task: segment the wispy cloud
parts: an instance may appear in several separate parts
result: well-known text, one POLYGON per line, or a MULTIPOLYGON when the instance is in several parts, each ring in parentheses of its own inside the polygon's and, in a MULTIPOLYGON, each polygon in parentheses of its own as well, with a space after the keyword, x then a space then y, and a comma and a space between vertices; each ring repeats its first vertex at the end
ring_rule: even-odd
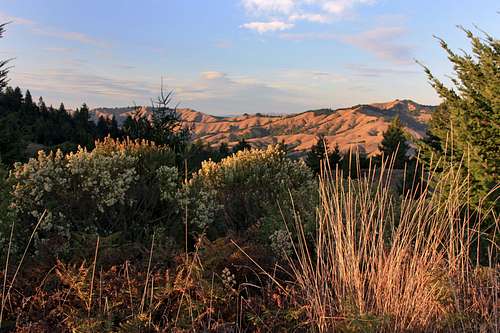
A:
POLYGON ((304 13, 302 14, 295 14, 288 16, 288 20, 292 22, 299 21, 305 21, 319 23, 326 23, 330 21, 330 19, 328 16, 321 14, 304 13))
POLYGON ((22 81, 24 86, 28 88, 40 91, 51 91, 60 94, 66 93, 72 94, 77 92, 83 100, 90 95, 98 95, 112 97, 118 97, 130 102, 137 98, 142 98, 152 96, 156 89, 156 85, 144 79, 128 79, 111 76, 86 73, 70 68, 50 68, 31 72, 19 72, 13 71, 13 75, 16 80, 22 81))
POLYGON ((316 40, 334 40, 339 39, 339 35, 334 33, 313 32, 311 33, 283 33, 278 36, 281 38, 287 40, 295 41, 316 40))
POLYGON ((298 1, 296 0, 242 0, 242 3, 246 10, 253 13, 282 13, 286 14, 291 12, 296 6, 298 1))
POLYGON ((342 39, 345 42, 366 50, 372 53, 378 57, 399 64, 406 64, 412 62, 412 48, 405 44, 400 43, 398 40, 406 34, 406 30, 401 27, 379 27, 371 30, 365 31, 355 35, 343 36, 342 39))
POLYGON ((221 72, 215 71, 204 71, 206 72, 202 72, 201 75, 202 79, 209 80, 214 80, 223 78, 227 75, 226 74, 221 72))
POLYGON ((381 59, 389 61, 398 64, 408 64, 412 62, 413 48, 409 45, 401 43, 400 39, 405 36, 407 32, 405 28, 401 27, 377 27, 372 29, 360 32, 361 33, 347 35, 343 34, 318 32, 308 33, 282 33, 278 36, 283 39, 295 41, 318 40, 331 40, 338 41, 352 45, 369 52, 381 59))
POLYGON ((366 78, 377 78, 394 75, 399 76, 417 75, 422 73, 421 71, 409 69, 402 68, 388 67, 375 67, 369 66, 362 64, 349 64, 344 67, 350 71, 353 75, 366 78))
POLYGON ((110 45, 98 39, 92 37, 84 33, 78 32, 68 31, 40 24, 33 20, 15 16, 12 16, 2 12, 0 12, 0 20, 6 22, 11 22, 15 24, 27 27, 30 32, 34 34, 51 37, 63 39, 65 40, 78 42, 84 44, 89 44, 100 47, 106 47, 110 45))
POLYGON ((327 12, 337 15, 341 15, 351 9, 355 6, 361 4, 372 4, 376 1, 374 0, 329 0, 325 1, 317 1, 322 3, 322 8, 327 12))
POLYGON ((254 22, 248 23, 241 25, 241 28, 250 29, 248 30, 253 30, 261 34, 266 32, 273 31, 282 31, 290 29, 294 27, 294 24, 280 21, 272 21, 268 22, 254 22))

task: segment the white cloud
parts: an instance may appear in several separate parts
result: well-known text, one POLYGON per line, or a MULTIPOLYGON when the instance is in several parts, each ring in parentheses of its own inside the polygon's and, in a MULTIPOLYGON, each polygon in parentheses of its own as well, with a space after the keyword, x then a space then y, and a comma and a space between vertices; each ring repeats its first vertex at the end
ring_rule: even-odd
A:
POLYGON ((374 0, 334 0, 332 1, 328 1, 324 2, 322 6, 324 10, 332 14, 338 15, 342 14, 356 5, 361 4, 369 4, 374 3, 374 0))
POLYGON ((302 17, 306 20, 323 23, 327 20, 323 18, 329 15, 333 15, 340 16, 357 5, 372 4, 376 2, 376 0, 241 0, 243 6, 249 14, 258 15, 280 14, 284 15, 288 15, 295 19, 302 17), (312 9, 320 14, 303 14, 312 9))
POLYGON ((40 24, 32 20, 24 18, 19 17, 11 16, 5 13, 0 12, 0 21, 5 22, 11 22, 15 25, 21 25, 27 27, 29 31, 35 34, 40 35, 52 37, 59 38, 66 40, 79 42, 83 44, 92 44, 97 46, 104 47, 108 45, 102 41, 93 38, 86 34, 80 32, 76 32, 63 30, 40 24))
POLYGON ((291 12, 294 7, 296 6, 297 0, 242 0, 243 5, 247 11, 252 12, 269 12, 282 13, 286 14, 291 12))
POLYGON ((207 71, 201 73, 201 77, 205 80, 214 80, 223 78, 227 75, 226 74, 221 72, 215 71, 207 71))
POLYGON ((271 21, 269 22, 254 22, 248 23, 241 25, 241 28, 243 28, 256 31, 261 34, 266 32, 273 31, 282 31, 290 29, 294 27, 294 24, 280 21, 271 21))
POLYGON ((303 14, 293 14, 289 16, 288 20, 292 22, 297 21, 306 21, 318 23, 326 23, 330 20, 326 15, 318 14, 305 13, 303 14))
POLYGON ((335 18, 340 18, 349 14, 356 5, 369 4, 374 4, 377 0, 240 0, 248 15, 258 20, 244 24, 241 27, 262 33, 270 31, 280 31, 287 30, 293 27, 295 22, 304 21, 312 23, 329 23, 335 18))

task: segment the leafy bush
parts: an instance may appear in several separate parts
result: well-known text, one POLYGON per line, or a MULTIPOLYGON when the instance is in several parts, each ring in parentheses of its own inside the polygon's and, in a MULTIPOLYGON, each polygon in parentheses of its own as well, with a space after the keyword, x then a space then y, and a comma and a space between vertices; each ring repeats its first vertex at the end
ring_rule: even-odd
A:
POLYGON ((171 191, 170 198, 174 198, 178 187, 177 170, 171 167, 174 163, 174 156, 169 149, 147 141, 115 140, 108 138, 101 142, 96 142, 96 148, 90 152, 81 148, 77 152, 64 155, 60 151, 47 153, 40 151, 36 159, 31 159, 25 164, 16 164, 10 178, 15 184, 12 193, 12 207, 21 222, 23 232, 30 233, 45 209, 46 215, 38 230, 36 241, 58 246, 68 245, 67 241, 77 233, 107 235, 120 232, 127 241, 143 240, 153 233, 155 228, 162 226, 178 211, 176 206, 166 193, 167 188, 171 191))
POLYGON ((263 222, 263 227, 268 229, 269 234, 283 226, 283 217, 279 210, 293 215, 292 207, 295 202, 295 210, 303 214, 304 221, 313 219, 315 198, 317 191, 311 172, 302 161, 293 161, 286 158, 285 153, 279 146, 270 146, 265 150, 244 150, 224 159, 218 163, 211 161, 204 162, 201 169, 194 176, 188 185, 186 190, 207 194, 204 199, 201 198, 195 202, 199 206, 210 207, 215 220, 210 222, 218 231, 230 229, 241 231, 259 222, 263 222))

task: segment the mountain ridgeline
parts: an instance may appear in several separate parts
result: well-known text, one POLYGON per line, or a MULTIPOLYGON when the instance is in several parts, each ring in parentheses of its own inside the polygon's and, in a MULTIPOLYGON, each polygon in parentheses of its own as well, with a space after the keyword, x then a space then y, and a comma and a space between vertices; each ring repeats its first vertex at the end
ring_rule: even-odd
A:
MULTIPOLYGON (((332 144, 338 144, 341 150, 356 148, 369 155, 377 154, 384 133, 395 116, 399 117, 407 132, 416 139, 420 139, 425 136, 427 125, 436 106, 420 105, 410 100, 395 100, 390 102, 358 105, 334 110, 328 109, 311 110, 296 114, 284 115, 269 115, 261 113, 223 117, 210 115, 187 108, 177 110, 186 126, 192 128, 195 140, 200 140, 214 147, 223 142, 227 143, 230 147, 236 145, 239 140, 244 139, 254 147, 264 147, 270 144, 281 142, 285 143, 294 154, 301 155, 315 144, 318 135, 323 135, 332 144)), ((143 107, 137 112, 131 106, 121 108, 98 108, 91 110, 91 116, 95 119, 102 117, 108 118, 114 116, 121 125, 128 116, 148 117, 149 108, 143 107)))

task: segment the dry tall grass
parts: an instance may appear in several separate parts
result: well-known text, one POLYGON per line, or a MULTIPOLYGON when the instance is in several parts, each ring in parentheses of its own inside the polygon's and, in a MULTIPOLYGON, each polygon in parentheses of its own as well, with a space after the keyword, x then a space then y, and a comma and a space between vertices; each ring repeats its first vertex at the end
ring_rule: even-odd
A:
MULTIPOLYGON (((391 163, 385 163, 378 171, 373 168, 358 180, 343 178, 338 171, 326 170, 320 178, 320 203, 314 246, 307 238, 299 222, 297 225, 299 238, 295 245, 295 255, 289 260, 292 272, 305 303, 309 319, 320 332, 343 331, 380 331, 385 332, 430 331, 499 331, 499 266, 491 260, 489 267, 479 266, 471 256, 480 225, 488 214, 495 222, 495 233, 498 234, 498 219, 493 212, 486 212, 480 217, 472 217, 467 204, 468 192, 467 180, 460 176, 460 172, 452 169, 438 179, 435 173, 425 174, 425 181, 408 180, 410 192, 399 198, 390 195, 391 163)), ((489 258, 498 245, 491 241, 489 258)))

